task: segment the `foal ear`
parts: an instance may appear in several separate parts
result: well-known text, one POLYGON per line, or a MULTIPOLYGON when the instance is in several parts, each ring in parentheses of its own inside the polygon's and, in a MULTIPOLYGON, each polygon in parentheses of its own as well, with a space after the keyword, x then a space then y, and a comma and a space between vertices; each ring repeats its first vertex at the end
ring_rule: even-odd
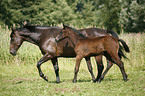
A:
POLYGON ((67 25, 63 24, 63 28, 68 27, 67 25))

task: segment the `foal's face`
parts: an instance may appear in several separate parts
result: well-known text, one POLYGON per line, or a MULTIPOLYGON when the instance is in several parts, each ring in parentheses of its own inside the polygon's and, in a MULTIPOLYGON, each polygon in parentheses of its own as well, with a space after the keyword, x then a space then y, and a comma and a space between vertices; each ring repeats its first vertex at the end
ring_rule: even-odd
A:
POLYGON ((14 57, 17 53, 17 51, 23 42, 23 40, 21 36, 19 35, 19 31, 15 30, 12 30, 10 37, 11 38, 10 43, 10 52, 14 57))
POLYGON ((56 39, 57 43, 58 42, 63 39, 68 37, 69 33, 64 29, 63 28, 57 36, 56 39))

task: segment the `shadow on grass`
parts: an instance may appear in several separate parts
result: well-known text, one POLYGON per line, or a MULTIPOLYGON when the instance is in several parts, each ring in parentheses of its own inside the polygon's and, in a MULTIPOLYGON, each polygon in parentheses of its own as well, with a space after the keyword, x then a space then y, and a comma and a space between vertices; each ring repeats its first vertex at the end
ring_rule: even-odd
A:
MULTIPOLYGON (((117 79, 105 78, 107 79, 104 79, 99 83, 103 82, 107 82, 120 81, 125 81, 123 79, 119 79, 115 78, 117 79)), ((88 82, 92 82, 93 84, 93 82, 90 78, 89 80, 85 79, 79 79, 79 81, 78 79, 76 83, 82 83, 85 82, 83 83, 88 82)), ((60 83, 67 83, 65 82, 69 83, 73 83, 72 79, 64 79, 66 80, 61 80, 60 83)), ((53 83, 60 84, 55 81, 48 81, 48 83, 53 83)), ((95 83, 97 83, 96 81, 95 83)))
MULTIPOLYGON (((13 82, 15 84, 20 84, 26 82, 41 82, 41 79, 35 78, 35 79, 21 78, 15 78, 11 80, 3 80, 6 82, 13 82)), ((60 83, 58 83, 55 81, 48 81, 48 83, 53 83, 57 84, 64 83, 73 83, 72 79, 63 79, 65 80, 61 80, 60 83)), ((107 78, 105 79, 104 79, 100 82, 106 82, 119 81, 123 81, 123 79, 119 79, 115 78, 117 79, 107 78)), ((78 79, 76 83, 82 83, 85 82, 83 83, 88 82, 92 82, 92 83, 94 82, 90 79, 79 79, 79 81, 78 79)), ((42 82, 43 82, 43 81, 42 80, 42 82)), ((45 80, 45 82, 46 82, 46 81, 45 80)), ((96 81, 96 83, 97 83, 97 82, 96 81)))
MULTIPOLYGON (((66 80, 61 80, 60 83, 66 83, 66 82, 69 83, 73 83, 73 80, 71 79, 64 79, 66 80)), ((84 80, 77 80, 76 84, 77 83, 78 83, 81 82, 79 83, 84 82, 94 82, 92 80, 88 80, 82 79, 84 80)), ((48 81, 48 83, 57 83, 56 81, 48 81)), ((59 83, 58 83, 58 84, 59 84, 59 83)))
POLYGON ((123 81, 123 79, 119 79, 115 78, 117 79, 105 78, 107 79, 104 79, 100 82, 105 82, 118 81, 123 81))

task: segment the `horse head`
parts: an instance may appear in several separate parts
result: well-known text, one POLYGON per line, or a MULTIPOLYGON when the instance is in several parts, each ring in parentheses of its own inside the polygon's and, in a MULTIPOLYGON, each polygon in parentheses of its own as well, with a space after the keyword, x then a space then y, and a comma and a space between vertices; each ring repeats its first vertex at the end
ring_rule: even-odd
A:
POLYGON ((19 49, 22 44, 24 40, 23 40, 22 36, 21 36, 24 30, 24 28, 20 28, 16 29, 12 29, 12 31, 10 35, 11 40, 10 41, 10 52, 14 57, 17 53, 18 48, 19 49))

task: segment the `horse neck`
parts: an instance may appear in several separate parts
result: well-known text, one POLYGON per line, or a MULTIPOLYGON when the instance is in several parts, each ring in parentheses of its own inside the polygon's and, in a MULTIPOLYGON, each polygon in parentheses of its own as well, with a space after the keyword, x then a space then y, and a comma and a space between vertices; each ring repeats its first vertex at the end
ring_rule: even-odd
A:
POLYGON ((32 32, 30 33, 25 33, 21 35, 24 41, 26 41, 34 44, 37 45, 39 44, 40 37, 41 33, 37 32, 38 33, 32 32))

